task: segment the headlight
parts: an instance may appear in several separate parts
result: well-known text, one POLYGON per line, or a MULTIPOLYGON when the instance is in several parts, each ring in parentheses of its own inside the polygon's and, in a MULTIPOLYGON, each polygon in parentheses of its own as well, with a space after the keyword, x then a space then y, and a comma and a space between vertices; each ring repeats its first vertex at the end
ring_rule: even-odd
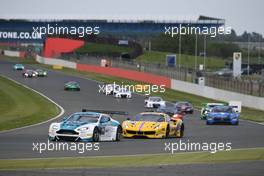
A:
POLYGON ((80 131, 83 132, 89 130, 89 127, 83 127, 81 128, 80 128, 76 131, 80 131))
POLYGON ((127 123, 126 121, 124 124, 123 122, 123 128, 129 128, 128 124, 127 123))
POLYGON ((48 73, 45 72, 42 74, 46 75, 48 73))
POLYGON ((160 128, 162 126, 159 124, 155 126, 154 129, 156 130, 160 128))

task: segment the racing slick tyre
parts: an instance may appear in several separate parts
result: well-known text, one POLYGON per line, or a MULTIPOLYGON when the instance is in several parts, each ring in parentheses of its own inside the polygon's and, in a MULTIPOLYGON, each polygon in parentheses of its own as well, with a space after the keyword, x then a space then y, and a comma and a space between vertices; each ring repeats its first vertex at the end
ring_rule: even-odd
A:
POLYGON ((178 138, 182 138, 184 135, 184 124, 182 124, 180 128, 180 136, 179 134, 178 138))
POLYGON ((231 124, 236 126, 239 125, 239 121, 235 122, 237 123, 231 124))
POLYGON ((168 138, 169 137, 170 129, 169 125, 168 124, 166 130, 166 134, 165 138, 168 138))
POLYGON ((121 126, 118 126, 116 134, 116 141, 120 141, 122 133, 122 129, 121 126))
POLYGON ((213 123, 211 123, 207 121, 206 120, 206 125, 213 125, 213 123))
POLYGON ((51 143, 52 142, 58 141, 56 137, 48 137, 48 139, 51 143))
POLYGON ((98 142, 99 140, 99 131, 97 127, 95 127, 93 133, 92 141, 94 142, 98 142))

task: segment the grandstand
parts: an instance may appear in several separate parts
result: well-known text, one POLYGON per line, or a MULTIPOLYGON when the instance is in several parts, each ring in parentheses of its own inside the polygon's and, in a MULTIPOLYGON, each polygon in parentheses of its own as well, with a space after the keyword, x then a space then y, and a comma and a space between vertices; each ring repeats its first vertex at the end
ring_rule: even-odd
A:
MULTIPOLYGON (((211 27, 217 27, 225 25, 225 20, 211 17, 200 16, 195 20, 179 20, 175 21, 171 20, 110 20, 112 19, 105 20, 99 19, 101 20, 32 20, 4 19, 0 19, 0 32, 18 32, 16 33, 24 32, 33 33, 33 27, 40 27, 49 25, 54 26, 62 26, 69 27, 73 26, 77 28, 81 26, 100 26, 100 35, 104 36, 110 35, 126 37, 126 35, 136 34, 147 35, 158 35, 164 31, 164 26, 171 26, 188 25, 198 27, 204 27, 202 26, 211 27)), ((30 43, 43 43, 47 36, 43 36, 39 38, 20 38, 16 36, 3 36, 3 33, 0 37, 0 42, 30 43)))

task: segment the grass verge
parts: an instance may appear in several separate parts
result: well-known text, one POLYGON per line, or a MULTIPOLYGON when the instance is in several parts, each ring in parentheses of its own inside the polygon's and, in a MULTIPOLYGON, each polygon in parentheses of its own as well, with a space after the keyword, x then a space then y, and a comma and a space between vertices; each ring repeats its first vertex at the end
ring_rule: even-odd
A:
POLYGON ((45 98, 38 94, 1 76, 0 77, 0 115, 1 113, 0 120, 0 131, 5 130, 21 127, 38 123, 47 120, 52 117, 53 117, 59 113, 59 110, 57 106, 49 101, 45 98))
MULTIPOLYGON (((151 51, 152 52, 145 51, 144 54, 136 58, 137 61, 145 63, 153 63, 165 65, 166 63, 166 54, 172 54, 167 52, 151 51)), ((225 60, 215 57, 206 57, 205 64, 207 69, 213 69, 213 70, 225 67, 225 60)), ((177 65, 181 64, 183 66, 187 68, 194 68, 195 66, 195 56, 188 55, 182 54, 181 57, 181 61, 179 61, 179 57, 177 55, 177 65)), ((197 56, 197 65, 205 63, 204 62, 204 58, 199 56, 197 56)))
POLYGON ((76 50, 77 53, 86 53, 93 54, 91 53, 98 54, 102 54, 117 53, 121 54, 122 53, 127 53, 132 51, 134 49, 127 47, 115 45, 106 44, 90 43, 86 43, 85 45, 81 47, 76 50))
MULTIPOLYGON (((187 100, 191 102, 195 107, 200 108, 202 103, 209 102, 219 102, 219 101, 191 94, 170 89, 166 89, 166 93, 155 93, 151 95, 162 96, 165 100, 170 101, 174 101, 187 100)), ((118 84, 140 84, 140 82, 124 79, 117 77, 112 77, 100 74, 94 73, 90 73, 67 68, 63 68, 61 71, 67 74, 72 75, 79 76, 106 83, 111 83, 115 82, 118 84)), ((241 115, 241 119, 249 120, 259 122, 264 122, 264 111, 259 110, 251 108, 244 107, 243 106, 241 115)), ((45 65, 36 63, 33 59, 26 59, 22 60, 17 58, 5 57, 8 61, 12 60, 18 62, 34 64, 50 69, 53 67, 45 65)))
POLYGON ((256 149, 245 149, 226 151, 220 151, 214 154, 207 152, 197 152, 169 154, 145 155, 126 156, 96 157, 74 157, 74 163, 72 158, 53 158, 31 159, 6 159, 0 160, 0 170, 6 170, 29 169, 37 169, 60 168, 98 168, 121 167, 142 167, 147 166, 170 165, 183 164, 212 163, 228 163, 246 161, 257 161, 264 160, 264 148, 260 148, 256 149))

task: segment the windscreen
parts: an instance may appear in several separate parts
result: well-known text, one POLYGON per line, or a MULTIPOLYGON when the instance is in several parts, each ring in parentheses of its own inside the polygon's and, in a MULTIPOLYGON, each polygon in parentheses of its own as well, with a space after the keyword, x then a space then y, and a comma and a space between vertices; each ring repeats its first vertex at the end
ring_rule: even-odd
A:
POLYGON ((164 116, 160 114, 139 114, 137 115, 133 118, 130 120, 137 121, 143 121, 158 122, 164 122, 165 120, 164 116))

